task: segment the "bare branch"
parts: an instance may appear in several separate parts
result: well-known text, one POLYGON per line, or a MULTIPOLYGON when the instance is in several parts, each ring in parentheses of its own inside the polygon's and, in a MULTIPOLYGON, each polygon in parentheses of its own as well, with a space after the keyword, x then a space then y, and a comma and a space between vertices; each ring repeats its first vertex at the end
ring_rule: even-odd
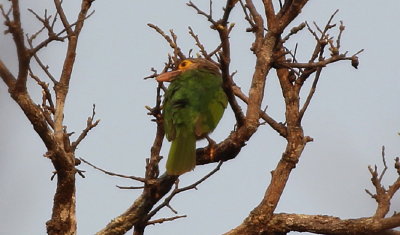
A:
POLYGON ((183 216, 176 216, 167 218, 163 218, 154 220, 148 222, 147 225, 152 225, 159 224, 169 221, 173 221, 177 219, 184 218, 188 217, 185 215, 181 215, 183 216))
POLYGON ((62 133, 64 113, 65 101, 68 93, 69 85, 73 69, 76 56, 76 52, 80 31, 83 26, 86 16, 91 5, 92 0, 82 0, 81 8, 79 12, 76 26, 74 31, 72 31, 71 26, 66 17, 62 8, 60 0, 54 0, 55 5, 58 13, 66 31, 68 35, 68 44, 64 62, 61 75, 59 81, 55 86, 56 100, 56 109, 54 117, 54 123, 55 138, 62 146, 63 138, 64 138, 62 133))
POLYGON ((264 7, 265 11, 265 15, 267 19, 268 29, 269 30, 271 30, 275 32, 277 30, 276 27, 277 26, 276 22, 276 18, 274 8, 272 1, 273 0, 263 0, 264 7))
POLYGON ((120 186, 116 185, 116 187, 118 187, 120 189, 143 189, 146 187, 144 186, 130 186, 128 187, 124 186, 120 186))
MULTIPOLYGON (((341 219, 337 217, 321 215, 288 214, 282 213, 278 214, 275 214, 266 227, 274 228, 268 231, 273 232, 285 232, 289 231, 308 232, 319 234, 346 235, 357 234, 398 234, 400 233, 390 229, 396 228, 399 223, 400 225, 400 215, 395 215, 391 217, 379 219, 377 218, 371 217, 355 219, 341 219)), ((258 224, 261 228, 264 225, 258 224)), ((228 233, 225 235, 232 234, 236 234, 234 233, 228 233)))
POLYGON ((36 48, 33 48, 32 40, 30 39, 28 39, 28 43, 31 49, 30 49, 33 54, 32 54, 34 58, 37 63, 45 73, 48 77, 53 83, 53 84, 57 84, 58 82, 52 74, 50 73, 49 68, 47 65, 44 65, 37 54, 38 47, 36 47, 37 50, 34 49, 36 48))
POLYGON ((305 28, 306 24, 307 23, 303 22, 297 26, 292 28, 290 31, 290 33, 281 40, 281 44, 283 45, 288 39, 289 41, 289 38, 305 28))
POLYGON ((46 83, 42 81, 35 75, 33 73, 31 69, 29 69, 30 75, 37 83, 40 87, 41 86, 43 92, 42 107, 50 110, 50 112, 54 114, 54 104, 53 102, 51 93, 48 87, 49 84, 46 83), (46 105, 47 101, 49 105, 49 106, 46 105))
POLYGON ((75 25, 74 31, 75 35, 79 35, 81 31, 84 24, 85 20, 95 13, 94 9, 91 13, 88 14, 88 10, 90 9, 92 2, 94 2, 94 0, 82 0, 81 9, 81 11, 79 12, 77 21, 75 22, 76 26, 75 25))
MULTIPOLYGON (((32 11, 33 14, 42 22, 44 26, 48 31, 48 38, 41 42, 37 45, 34 47, 31 45, 30 55, 34 55, 41 49, 45 47, 50 43, 54 41, 59 41, 63 42, 65 39, 69 37, 68 34, 64 36, 61 36, 69 29, 73 30, 72 29, 73 27, 78 26, 82 27, 84 21, 88 19, 90 17, 95 13, 94 9, 90 14, 81 18, 80 18, 72 24, 67 28, 62 29, 60 32, 56 33, 54 31, 54 25, 57 19, 55 16, 52 23, 50 25, 50 17, 42 19, 42 18, 32 11)), ((33 35, 30 37, 28 37, 28 42, 30 42, 30 44, 34 44, 33 43, 34 38, 37 36, 33 35)), ((40 34, 39 30, 36 34, 40 34)), ((56 16, 59 14, 57 13, 56 12, 56 16)))
POLYGON ((57 12, 64 27, 69 37, 73 36, 73 31, 70 24, 69 23, 67 18, 62 7, 62 1, 58 0, 54 0, 54 3, 57 10, 57 12))
POLYGON ((243 0, 241 0, 239 1, 243 11, 245 15, 245 19, 250 25, 250 27, 246 29, 246 32, 255 32, 256 24, 253 19, 251 15, 249 13, 247 8, 243 2, 243 0))
POLYGON ((194 189, 200 184, 217 172, 220 168, 223 162, 221 161, 214 170, 213 170, 196 182, 188 186, 182 188, 178 188, 178 184, 176 184, 176 186, 169 196, 164 199, 163 203, 162 203, 150 212, 149 212, 147 216, 147 220, 148 220, 154 216, 158 211, 165 207, 169 205, 171 200, 178 194, 189 190, 194 189))
POLYGON ((321 68, 317 68, 317 72, 316 72, 314 80, 311 87, 308 95, 304 104, 299 113, 299 120, 301 120, 303 118, 304 114, 308 107, 314 94, 316 90, 317 85, 321 74, 322 68, 320 67, 321 68))
POLYGON ((154 73, 143 78, 145 80, 149 79, 150 78, 156 78, 159 74, 158 75, 157 70, 152 67, 150 70, 151 71, 154 73))
POLYGON ((279 34, 283 32, 283 31, 299 14, 308 1, 309 0, 289 0, 291 1, 286 1, 281 9, 277 14, 276 17, 276 21, 278 26, 275 27, 275 32, 279 34))
POLYGON ((14 87, 16 82, 16 78, 14 76, 8 69, 5 65, 1 59, 0 61, 0 75, 3 80, 7 86, 8 87, 14 87))
POLYGON ((161 91, 164 87, 162 83, 158 83, 156 94, 156 103, 154 108, 152 108, 148 114, 154 116, 157 125, 157 129, 153 144, 151 148, 150 153, 151 154, 150 159, 146 160, 147 164, 146 165, 146 176, 145 176, 147 180, 152 180, 156 179, 159 175, 159 169, 158 164, 161 159, 160 153, 165 133, 164 129, 163 120, 161 113, 161 91))
POLYGON ((339 55, 333 56, 327 59, 320 61, 316 62, 302 63, 289 63, 291 62, 282 63, 281 65, 286 67, 295 68, 315 68, 326 67, 328 64, 336 62, 342 60, 352 60, 352 56, 349 57, 345 54, 341 54, 339 55))
POLYGON ((344 29, 345 31, 345 26, 343 25, 343 21, 340 21, 339 32, 339 34, 337 38, 336 45, 336 47, 339 51, 341 44, 341 37, 343 33, 344 29))
MULTIPOLYGON (((386 190, 382 183, 383 178, 388 168, 386 164, 385 153, 385 149, 383 145, 382 150, 382 159, 384 167, 380 174, 379 174, 376 164, 374 167, 368 166, 368 169, 371 175, 371 181, 375 188, 375 194, 371 193, 368 189, 364 190, 378 203, 377 208, 374 217, 377 218, 384 218, 389 211, 390 207, 390 201, 394 195, 400 188, 400 176, 394 181, 392 185, 390 185, 388 190, 386 190)), ((395 166, 396 169, 396 163, 395 166)), ((396 161, 397 162, 398 158, 396 161)))
MULTIPOLYGON (((271 117, 264 111, 260 109, 260 117, 267 123, 276 131, 283 137, 287 138, 287 130, 285 126, 281 123, 279 123, 276 121, 271 117)), ((235 85, 232 89, 233 89, 235 96, 239 97, 241 100, 247 104, 248 104, 248 97, 243 93, 239 87, 235 85)))
POLYGON ((108 175, 115 176, 123 178, 125 178, 134 180, 144 183, 147 181, 143 178, 134 176, 129 176, 116 173, 111 172, 98 167, 94 165, 86 160, 82 158, 79 158, 80 160, 89 165, 95 169, 100 171, 108 175))
POLYGON ((12 0, 12 6, 11 4, 13 20, 9 19, 9 13, 5 13, 2 9, 2 13, 5 18, 4 24, 8 27, 8 31, 12 34, 15 46, 16 46, 19 65, 18 74, 17 79, 15 85, 16 86, 11 89, 15 89, 16 92, 26 92, 26 84, 28 73, 28 69, 30 60, 28 51, 25 46, 24 37, 24 33, 21 24, 20 14, 19 1, 17 0, 12 0))
POLYGON ((200 41, 198 35, 196 35, 191 27, 189 25, 188 29, 189 27, 189 33, 194 39, 198 48, 199 48, 200 52, 204 58, 209 59, 211 59, 209 54, 206 51, 204 46, 200 41))
POLYGON ((174 54, 180 59, 184 59, 186 58, 179 47, 176 44, 171 38, 167 35, 157 26, 153 24, 149 23, 150 24, 146 24, 151 28, 152 28, 158 33, 169 43, 170 47, 174 50, 174 54))
MULTIPOLYGON (((221 48, 219 61, 221 70, 222 71, 223 85, 224 90, 227 95, 229 103, 235 115, 236 120, 238 128, 244 124, 244 116, 243 112, 241 108, 237 102, 232 89, 234 82, 229 70, 230 68, 230 48, 229 35, 235 24, 232 24, 228 27, 227 23, 230 15, 230 13, 238 1, 236 0, 228 0, 225 8, 224 9, 224 15, 220 20, 216 21, 212 18, 211 12, 208 14, 198 8, 194 3, 190 1, 187 5, 195 9, 197 13, 206 17, 208 21, 212 23, 212 28, 218 32, 220 39, 221 43, 219 47, 215 50, 215 52, 221 48)), ((209 58, 214 52, 213 52, 208 55, 205 52, 205 58, 209 58)))
POLYGON ((144 219, 155 203, 163 197, 171 188, 177 178, 176 176, 170 176, 165 174, 160 177, 146 184, 143 192, 127 210, 117 217, 110 222, 107 226, 97 233, 97 235, 120 234, 124 234, 128 231, 135 225, 135 230, 137 226, 138 227, 142 227, 147 225, 148 220, 144 220, 144 219))
MULTIPOLYGON (((6 23, 9 22, 11 22, 10 15, 13 8, 12 7, 11 5, 10 9, 6 12, 4 9, 3 5, 1 3, 0 8, 1 12, 3 17, 4 17, 6 23)), ((5 35, 7 33, 11 33, 9 31, 5 31, 5 35)))
POLYGON ((381 182, 382 182, 383 177, 385 174, 388 168, 386 163, 385 154, 385 146, 382 146, 381 154, 382 158, 383 165, 384 167, 380 175, 378 180, 381 182))
POLYGON ((264 22, 262 16, 257 12, 256 8, 251 0, 246 0, 246 7, 249 11, 251 17, 254 22, 254 24, 250 24, 253 26, 252 30, 255 34, 256 39, 255 40, 254 44, 251 49, 254 53, 258 53, 256 52, 261 48, 263 37, 264 39, 264 22))
MULTIPOLYGON (((211 12, 212 12, 210 9, 210 14, 208 14, 201 10, 191 1, 190 0, 187 4, 187 6, 191 7, 195 9, 199 15, 202 15, 206 17, 208 21, 212 23, 213 26, 217 26, 218 24, 212 17, 211 12)), ((227 1, 230 2, 230 0, 227 1)))
POLYGON ((400 158, 398 157, 396 157, 395 160, 395 168, 397 171, 397 172, 399 175, 400 177, 400 158))
POLYGON ((100 121, 101 120, 97 120, 94 122, 93 123, 96 112, 95 114, 95 104, 93 104, 92 114, 90 118, 89 116, 87 120, 87 125, 85 129, 82 132, 76 141, 73 142, 71 146, 73 150, 74 151, 83 139, 87 136, 88 132, 98 125, 100 121))
POLYGON ((219 22, 223 25, 227 25, 230 15, 230 14, 232 10, 235 6, 239 0, 227 0, 227 1, 226 5, 224 9, 224 13, 220 21, 219 22))

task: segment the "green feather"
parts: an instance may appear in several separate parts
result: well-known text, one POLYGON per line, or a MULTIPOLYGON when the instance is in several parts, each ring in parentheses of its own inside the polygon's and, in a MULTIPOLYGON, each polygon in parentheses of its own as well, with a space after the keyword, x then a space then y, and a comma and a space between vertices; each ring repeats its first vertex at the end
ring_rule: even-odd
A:
MULTIPOLYGON (((179 175, 191 170, 195 167, 196 162, 195 147, 196 140, 204 138, 215 129, 224 112, 227 105, 227 98, 222 88, 222 79, 218 71, 209 70, 207 66, 204 67, 200 66, 193 69, 185 70, 172 81, 165 95, 163 112, 164 120, 164 125, 167 139, 172 142, 167 162, 167 173, 171 175, 179 175)), ((195 63, 210 65, 201 60, 191 60, 195 63)))
POLYGON ((191 170, 196 166, 195 144, 196 140, 194 134, 189 132, 182 131, 177 134, 177 136, 172 142, 167 161, 166 165, 167 173, 170 175, 179 175, 191 170))

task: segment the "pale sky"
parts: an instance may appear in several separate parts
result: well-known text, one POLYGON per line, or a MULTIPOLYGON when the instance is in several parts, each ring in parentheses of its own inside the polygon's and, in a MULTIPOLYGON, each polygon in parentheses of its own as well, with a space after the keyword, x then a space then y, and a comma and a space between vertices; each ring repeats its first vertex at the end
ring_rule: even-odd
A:
MULTIPOLYGON (((385 183, 392 183, 396 176, 393 166, 393 159, 400 154, 400 121, 400 72, 399 68, 400 2, 396 0, 381 1, 367 0, 310 1, 292 27, 304 21, 315 22, 322 27, 335 10, 340 10, 333 22, 344 21, 346 29, 342 38, 342 50, 352 54, 363 48, 358 71, 347 62, 336 63, 323 70, 316 94, 304 119, 304 133, 314 138, 314 142, 308 144, 296 168, 292 173, 276 212, 332 215, 344 218, 368 217, 374 215, 376 204, 363 189, 373 190, 367 166, 376 164, 382 170, 381 147, 385 144, 388 166, 385 183)), ((97 1, 92 5, 96 12, 86 23, 82 32, 65 113, 65 123, 70 131, 78 133, 85 127, 87 118, 91 114, 92 104, 96 104, 97 117, 102 121, 79 146, 76 155, 110 171, 128 175, 143 176, 145 165, 155 133, 155 126, 144 107, 154 105, 157 82, 142 79, 151 73, 151 66, 160 71, 171 50, 165 41, 146 24, 153 23, 166 31, 173 29, 184 52, 196 47, 186 28, 190 25, 210 52, 218 43, 217 33, 209 28, 209 23, 186 5, 186 1, 97 1)), ((262 126, 236 159, 223 163, 222 169, 195 190, 179 194, 171 203, 172 207, 187 218, 148 227, 145 234, 163 234, 186 235, 220 234, 237 226, 260 201, 270 180, 270 171, 274 169, 285 147, 285 141, 268 126, 262 126)), ((0 234, 45 234, 45 223, 50 217, 56 181, 50 181, 53 169, 50 161, 44 157, 45 147, 20 109, 11 99, 2 80, 0 86, 0 211, 0 234)), ((121 190, 114 186, 140 186, 136 182, 110 177, 82 163, 78 168, 86 171, 86 179, 77 176, 77 206, 78 234, 94 234, 129 207, 141 191, 121 190)), ((241 8, 237 7, 232 13, 231 22, 237 23, 231 36, 232 58, 232 71, 237 70, 236 83, 247 91, 255 58, 249 50, 254 35, 245 32, 246 25, 241 8)), ((275 76, 269 76, 264 101, 270 114, 279 121, 283 121, 282 97, 275 76)), ((40 56, 57 78, 59 75, 66 44, 54 43, 41 51, 40 56)), ((25 8, 31 8, 42 14, 51 1, 40 3, 25 0, 20 2, 25 33, 34 33, 39 26, 25 8)), ((0 58, 16 73, 15 48, 8 34, 0 36, 0 58)), ((299 42, 299 55, 308 59, 314 44, 309 33, 305 31, 293 37, 288 46, 299 42)), ((223 140, 234 126, 232 111, 228 108, 221 122, 211 137, 217 141, 223 140)), ((181 176, 181 187, 200 179, 217 165, 197 166, 194 171, 181 176)), ((29 87, 37 103, 41 102, 40 88, 31 80, 29 87)), ((64 6, 71 21, 75 18, 78 3, 64 6)), ((392 201, 392 212, 400 210, 400 198, 398 194, 392 201)), ((215 0, 213 14, 217 17, 224 1, 215 0)), ((154 218, 175 216, 169 209, 165 209, 154 218)), ((208 10, 208 1, 195 0, 196 4, 204 10, 208 10)), ((167 156, 169 144, 164 142, 162 154, 167 156)), ((6 28, 1 23, 0 32, 6 28)), ((0 0, 7 7, 8 1, 0 0)), ((205 145, 201 141, 197 146, 205 145)))

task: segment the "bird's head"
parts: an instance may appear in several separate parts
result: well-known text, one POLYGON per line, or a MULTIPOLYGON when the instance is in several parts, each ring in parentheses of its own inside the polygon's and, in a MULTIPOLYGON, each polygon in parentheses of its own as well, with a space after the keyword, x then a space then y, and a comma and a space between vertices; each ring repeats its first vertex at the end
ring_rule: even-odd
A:
POLYGON ((192 70, 195 69, 202 69, 215 74, 220 75, 219 67, 213 63, 205 59, 201 58, 192 58, 188 59, 185 59, 179 62, 178 66, 175 70, 167 72, 161 74, 156 78, 158 82, 170 82, 174 80, 177 76, 186 71, 192 70))

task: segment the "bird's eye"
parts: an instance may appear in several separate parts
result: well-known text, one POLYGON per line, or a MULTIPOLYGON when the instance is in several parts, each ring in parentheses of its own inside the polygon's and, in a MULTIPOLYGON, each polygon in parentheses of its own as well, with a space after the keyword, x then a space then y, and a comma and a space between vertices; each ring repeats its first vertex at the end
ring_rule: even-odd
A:
POLYGON ((179 64, 178 69, 183 70, 185 70, 189 68, 192 63, 192 62, 188 60, 185 60, 183 61, 179 64))

